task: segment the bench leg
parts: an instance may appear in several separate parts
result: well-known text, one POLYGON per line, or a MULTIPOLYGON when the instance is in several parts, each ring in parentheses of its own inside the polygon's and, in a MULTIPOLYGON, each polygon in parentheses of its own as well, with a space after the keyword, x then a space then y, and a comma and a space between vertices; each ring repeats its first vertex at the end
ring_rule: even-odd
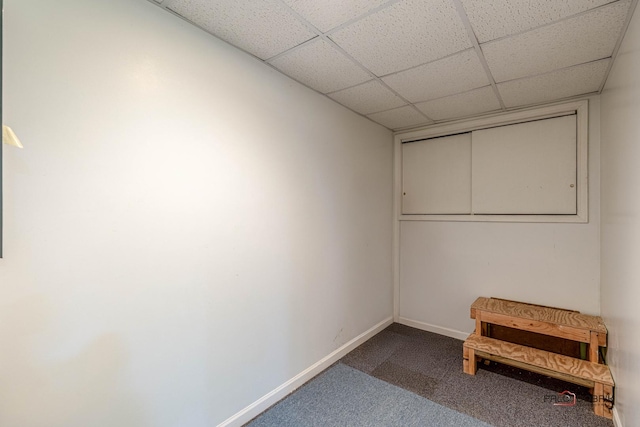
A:
POLYGON ((596 415, 611 419, 613 418, 612 409, 613 409, 610 405, 610 400, 613 396, 613 390, 612 386, 604 385, 601 383, 595 383, 593 398, 594 412, 596 415))
POLYGON ((604 385, 603 388, 604 393, 604 397, 608 399, 610 401, 608 402, 604 402, 603 407, 604 417, 609 419, 613 419, 613 408, 611 404, 611 400, 613 399, 613 388, 612 386, 604 385))
POLYGON ((593 363, 599 363, 599 346, 598 333, 594 331, 592 331, 590 335, 589 352, 589 361, 593 363))
POLYGON ((613 396, 613 388, 609 385, 605 385, 601 383, 597 383, 593 389, 593 411, 596 415, 610 419, 614 418, 613 417, 613 408, 609 406, 611 405, 610 401, 613 396))
POLYGON ((610 419, 613 419, 613 407, 611 407, 611 400, 613 397, 613 386, 596 383, 596 385, 593 389, 593 411, 596 415, 610 419))
POLYGON ((596 383, 594 388, 594 392, 592 397, 593 399, 593 403, 594 413, 599 416, 604 416, 604 406, 601 400, 604 392, 602 383, 596 383))
POLYGON ((477 363, 475 354, 475 350, 464 347, 463 350, 463 369, 465 373, 472 375, 476 374, 477 367, 477 363))
POLYGON ((468 348, 463 346, 463 371, 464 373, 468 373, 469 371, 469 361, 468 357, 469 353, 469 349, 468 348))

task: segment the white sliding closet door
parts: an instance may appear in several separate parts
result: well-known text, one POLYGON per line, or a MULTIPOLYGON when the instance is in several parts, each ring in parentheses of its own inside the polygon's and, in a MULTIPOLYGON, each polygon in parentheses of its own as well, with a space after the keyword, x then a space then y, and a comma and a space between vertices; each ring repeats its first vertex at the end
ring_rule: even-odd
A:
POLYGON ((472 205, 474 214, 562 214, 575 215, 577 211, 576 200, 577 183, 576 170, 576 115, 560 117, 480 130, 472 132, 472 205))
POLYGON ((402 214, 471 214, 471 133, 461 134, 406 143, 402 145, 402 214))

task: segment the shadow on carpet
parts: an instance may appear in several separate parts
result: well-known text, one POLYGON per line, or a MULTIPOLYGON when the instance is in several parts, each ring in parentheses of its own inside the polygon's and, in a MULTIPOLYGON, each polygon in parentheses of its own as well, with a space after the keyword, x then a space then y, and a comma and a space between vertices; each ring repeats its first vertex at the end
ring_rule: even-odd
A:
POLYGON ((339 362, 330 368, 248 424, 249 427, 360 426, 395 426, 409 427, 414 426, 491 427, 486 423, 433 402, 425 398, 354 369, 339 362))

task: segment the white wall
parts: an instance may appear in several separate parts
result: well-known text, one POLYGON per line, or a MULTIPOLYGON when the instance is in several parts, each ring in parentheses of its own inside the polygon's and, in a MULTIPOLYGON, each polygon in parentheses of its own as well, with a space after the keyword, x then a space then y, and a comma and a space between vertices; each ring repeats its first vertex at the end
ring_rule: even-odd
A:
POLYGON ((599 314, 599 156, 600 147, 599 134, 599 96, 589 98, 589 224, 462 222, 405 221, 400 224, 400 295, 399 314, 401 322, 463 339, 473 330, 474 324, 469 317, 469 307, 478 296, 496 297, 578 310, 590 314, 599 314))
POLYGON ((391 239, 392 133, 306 88, 144 0, 5 0, 5 123, 13 127, 26 149, 5 148, 5 257, 0 264, 0 426, 210 426, 218 424, 392 314, 391 239))
POLYGON ((623 425, 629 427, 640 425, 640 311, 638 307, 640 300, 640 199, 638 195, 640 183, 640 16, 637 8, 626 34, 602 95, 602 256, 602 313, 609 332, 609 348, 607 361, 611 368, 616 382, 615 395, 617 412, 623 425))

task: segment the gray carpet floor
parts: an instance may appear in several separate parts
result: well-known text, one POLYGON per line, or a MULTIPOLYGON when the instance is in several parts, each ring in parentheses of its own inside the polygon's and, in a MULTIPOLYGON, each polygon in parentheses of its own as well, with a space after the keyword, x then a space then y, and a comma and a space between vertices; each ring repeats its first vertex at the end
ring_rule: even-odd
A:
POLYGON ((476 419, 440 405, 416 394, 378 379, 341 363, 334 365, 287 398, 280 402, 249 425, 253 427, 286 427, 377 426, 400 427, 491 427, 476 419))
MULTIPOLYGON (((613 427, 612 421, 594 415, 588 390, 575 385, 495 363, 488 365, 481 364, 475 377, 462 372, 462 341, 394 323, 384 330, 345 356, 339 363, 451 409, 496 427, 613 427), (551 399, 564 390, 569 390, 578 396, 577 406, 554 406, 551 399)), ((313 380, 263 414, 261 418, 312 384, 313 380)), ((380 418, 379 423, 367 424, 373 426, 389 426, 380 418)), ((351 425, 338 423, 325 425, 351 425)), ((325 413, 333 410, 327 407, 325 413)), ((284 426, 297 424, 279 424, 284 426)))
POLYGON ((462 369, 462 341, 398 324, 394 324, 360 346, 343 358, 342 362, 373 376, 425 397, 432 401, 469 415, 497 427, 561 426, 566 427, 613 427, 612 421, 594 415, 588 389, 568 383, 492 362, 488 367, 481 363, 475 376, 466 375, 462 369), (549 399, 565 389, 577 394, 579 398, 576 406, 554 406, 549 399))

